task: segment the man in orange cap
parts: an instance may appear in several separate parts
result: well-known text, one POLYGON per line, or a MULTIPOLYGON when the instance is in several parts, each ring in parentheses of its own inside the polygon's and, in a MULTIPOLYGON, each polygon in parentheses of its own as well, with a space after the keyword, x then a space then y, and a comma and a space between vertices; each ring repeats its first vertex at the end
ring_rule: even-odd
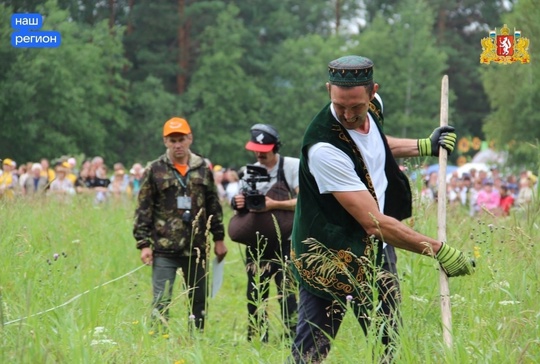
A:
POLYGON ((207 230, 212 233, 214 242, 214 252, 219 262, 228 254, 224 239, 223 214, 212 172, 202 156, 191 152, 190 147, 193 141, 191 129, 187 121, 183 118, 173 117, 163 125, 163 139, 167 151, 147 166, 144 172, 139 193, 133 233, 137 243, 137 248, 141 250, 141 259, 144 264, 152 265, 153 303, 152 315, 155 323, 164 324, 166 329, 172 297, 172 292, 178 268, 182 270, 190 301, 189 323, 203 331, 206 309, 208 267, 207 254, 209 250, 207 238, 207 230))

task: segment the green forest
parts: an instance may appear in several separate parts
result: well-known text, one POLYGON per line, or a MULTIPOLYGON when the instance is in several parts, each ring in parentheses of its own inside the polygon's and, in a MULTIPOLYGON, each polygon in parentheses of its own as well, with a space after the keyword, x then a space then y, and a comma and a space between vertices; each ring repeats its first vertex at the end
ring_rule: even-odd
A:
MULTIPOLYGON (((540 103, 540 46, 540 8, 535 0, 387 0, 311 0, 307 1, 229 0, 12 0, 0 2, 0 158, 8 157, 23 162, 68 155, 103 156, 110 163, 118 161, 128 164, 152 160, 164 151, 160 134, 163 123, 172 116, 185 117, 191 124, 194 136, 193 150, 211 159, 216 164, 239 167, 251 157, 244 147, 254 123, 271 123, 279 129, 283 143, 282 154, 297 156, 303 133, 310 120, 329 99, 325 89, 328 62, 343 55, 358 54, 373 59, 375 66, 375 79, 384 102, 386 134, 412 138, 425 137, 439 124, 441 78, 447 73, 450 85, 450 123, 458 129, 458 137, 479 138, 499 150, 508 150, 514 162, 536 169, 539 160, 540 116, 533 108, 540 103), (529 39, 530 64, 480 64, 481 39, 505 25, 529 39), (10 19, 13 13, 38 13, 44 16, 43 29, 61 32, 61 47, 48 49, 12 48, 10 19)), ((452 155, 453 163, 459 152, 452 155)))

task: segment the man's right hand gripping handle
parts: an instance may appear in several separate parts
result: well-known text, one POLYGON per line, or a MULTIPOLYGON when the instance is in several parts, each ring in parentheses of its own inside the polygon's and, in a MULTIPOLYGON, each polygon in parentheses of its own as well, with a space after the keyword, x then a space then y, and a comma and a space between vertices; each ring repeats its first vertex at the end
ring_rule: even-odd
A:
POLYGON ((460 251, 456 249, 451 247, 447 244, 443 243, 439 251, 435 257, 439 262, 441 266, 448 276, 449 277, 453 277, 465 275, 469 275, 474 273, 474 269, 475 265, 474 261, 468 258, 460 251))

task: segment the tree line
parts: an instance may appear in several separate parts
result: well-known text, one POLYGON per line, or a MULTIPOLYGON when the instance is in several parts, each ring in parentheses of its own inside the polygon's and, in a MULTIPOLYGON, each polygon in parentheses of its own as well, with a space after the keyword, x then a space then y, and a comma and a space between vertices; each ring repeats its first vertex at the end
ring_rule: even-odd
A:
POLYGON ((456 126, 460 135, 471 135, 493 140, 501 148, 511 144, 510 152, 522 162, 537 163, 540 117, 533 107, 538 106, 540 69, 535 61, 540 55, 534 41, 540 38, 540 11, 533 0, 498 1, 390 0, 382 4, 375 0, 250 1, 218 0, 48 0, 0 1, 0 121, 0 157, 13 157, 23 161, 69 154, 102 155, 107 159, 127 163, 151 160, 164 151, 160 135, 161 126, 170 116, 183 116, 189 120, 194 133, 194 150, 208 157, 215 163, 230 166, 242 166, 250 156, 244 149, 250 126, 256 123, 270 123, 277 127, 283 139, 283 153, 297 156, 304 129, 315 114, 328 100, 325 89, 326 65, 331 60, 347 54, 361 54, 375 62, 375 78, 384 101, 386 134, 413 138, 422 137, 439 123, 441 77, 448 73, 450 82, 450 123, 456 126), (522 36, 531 38, 531 65, 480 65, 481 39, 504 24, 522 30, 522 36), (10 18, 12 13, 41 13, 44 17, 43 29, 60 31, 63 45, 54 49, 17 49, 10 46, 10 18))

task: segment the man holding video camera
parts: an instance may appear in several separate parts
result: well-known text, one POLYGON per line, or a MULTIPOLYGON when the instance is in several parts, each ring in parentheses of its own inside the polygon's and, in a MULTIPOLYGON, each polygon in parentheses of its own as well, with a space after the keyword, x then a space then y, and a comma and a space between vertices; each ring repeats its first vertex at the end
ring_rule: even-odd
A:
POLYGON ((246 245, 246 270, 248 278, 247 296, 248 302, 248 340, 258 337, 264 342, 268 341, 268 323, 266 310, 261 306, 267 304, 271 278, 276 282, 283 323, 287 330, 286 335, 293 335, 295 331, 297 303, 294 291, 294 280, 290 278, 287 266, 291 247, 290 238, 298 188, 298 180, 299 158, 283 157, 278 153, 281 145, 279 134, 274 127, 268 124, 257 124, 251 127, 251 139, 245 146, 247 150, 254 152, 257 162, 246 166, 240 185, 240 192, 231 201, 231 205, 236 211, 229 225, 229 234, 232 240, 246 245))

